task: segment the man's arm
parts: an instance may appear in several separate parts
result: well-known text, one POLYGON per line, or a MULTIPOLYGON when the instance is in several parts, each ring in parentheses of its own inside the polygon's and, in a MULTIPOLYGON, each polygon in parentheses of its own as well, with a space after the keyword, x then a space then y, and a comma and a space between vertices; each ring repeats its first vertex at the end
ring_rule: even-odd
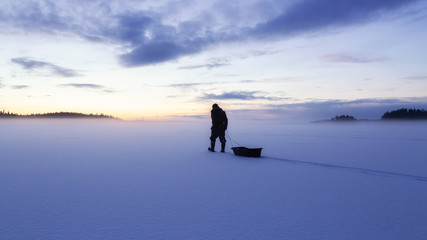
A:
POLYGON ((224 122, 225 130, 227 130, 228 124, 228 119, 224 110, 224 122))

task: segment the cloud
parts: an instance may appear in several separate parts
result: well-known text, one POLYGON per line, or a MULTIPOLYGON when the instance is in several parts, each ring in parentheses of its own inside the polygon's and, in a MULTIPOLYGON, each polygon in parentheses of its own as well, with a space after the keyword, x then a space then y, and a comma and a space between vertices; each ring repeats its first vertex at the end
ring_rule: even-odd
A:
POLYGON ((257 35, 260 37, 285 36, 289 36, 310 31, 316 31, 327 28, 334 27, 338 27, 371 21, 381 17, 381 13, 399 8, 412 3, 417 2, 417 0, 375 0, 377 1, 363 0, 358 1, 350 0, 306 0, 302 1, 298 1, 285 10, 278 16, 257 25, 251 32, 252 35, 257 35))
POLYGON ((255 80, 242 80, 238 82, 243 83, 256 83, 260 81, 255 80))
POLYGON ((13 58, 12 57, 11 62, 17 64, 21 66, 25 69, 27 70, 46 69, 53 75, 65 77, 73 77, 82 76, 79 74, 74 70, 58 66, 54 64, 48 62, 40 61, 33 60, 29 58, 24 57, 22 58, 13 58))
POLYGON ((212 42, 212 34, 203 34, 203 24, 195 21, 184 21, 173 24, 164 23, 164 19, 168 17, 167 13, 160 14, 155 12, 144 11, 130 12, 113 17, 113 20, 117 21, 117 25, 112 27, 109 31, 113 39, 121 43, 125 43, 130 44, 127 52, 120 55, 120 60, 123 65, 129 67, 143 66, 156 64, 176 59, 180 57, 197 53, 201 51, 212 42))
POLYGON ((253 80, 239 80, 241 81, 225 82, 199 82, 183 83, 166 85, 165 87, 182 88, 193 88, 199 86, 204 86, 215 85, 233 83, 257 83, 261 81, 253 80))
POLYGON ((8 22, 21 29, 28 31, 33 31, 52 32, 60 30, 64 30, 68 28, 67 19, 59 14, 60 10, 56 5, 51 2, 47 1, 43 1, 35 2, 28 1, 21 3, 7 2, 7 0, 3 6, 2 4, 3 9, 0 9, 0 14, 2 22, 8 22))
POLYGON ((427 75, 421 75, 417 76, 410 76, 402 78, 403 80, 418 81, 423 81, 427 80, 427 75))
POLYGON ((180 45, 174 42, 152 42, 145 44, 141 45, 135 48, 128 53, 121 55, 120 59, 124 65, 129 67, 149 65, 163 62, 175 59, 181 56, 190 54, 200 51, 197 47, 192 46, 188 47, 180 45))
MULTIPOLYGON (((194 20, 191 24, 183 23, 175 25, 168 25, 164 23, 160 19, 140 20, 140 16, 127 17, 126 22, 139 23, 141 32, 137 32, 137 38, 134 34, 120 35, 127 41, 133 43, 131 50, 119 57, 125 66, 141 66, 166 62, 180 57, 198 53, 213 45, 230 42, 260 38, 268 38, 287 37, 311 31, 316 31, 332 27, 339 27, 371 21, 380 17, 380 13, 389 10, 393 10, 416 1, 417 0, 378 0, 374 1, 364 0, 359 1, 347 0, 305 0, 298 1, 292 5, 284 7, 279 15, 266 20, 253 26, 236 28, 231 24, 220 26, 211 26, 207 23, 194 20), (150 38, 139 39, 150 32, 150 38), (216 30, 207 31, 206 27, 216 30), (191 25, 191 29, 185 26, 191 25), (138 38, 139 42, 133 41, 138 38)), ((186 69, 217 67, 221 65, 212 64, 188 66, 186 69)), ((132 26, 132 24, 126 25, 121 17, 121 25, 132 26)), ((285 5, 278 0, 275 4, 285 5)))
POLYGON ((237 99, 242 100, 251 100, 263 98, 264 97, 258 97, 254 95, 259 92, 255 91, 251 92, 238 91, 240 92, 228 92, 220 94, 205 94, 203 97, 204 99, 221 100, 237 99))
POLYGON ((332 62, 351 63, 367 63, 376 62, 385 61, 388 59, 382 58, 376 58, 360 57, 348 54, 328 54, 330 55, 325 55, 320 58, 326 61, 332 62))
POLYGON ((12 85, 11 88, 14 89, 22 89, 29 88, 29 86, 27 85, 12 85))
POLYGON ((141 44, 142 42, 146 42, 150 37, 145 33, 154 25, 156 20, 151 17, 147 16, 147 14, 143 12, 137 12, 139 13, 134 13, 117 16, 118 26, 114 29, 118 31, 113 32, 116 34, 115 38, 134 44, 141 44))
POLYGON ((115 92, 114 90, 110 89, 105 86, 101 85, 84 83, 69 83, 67 84, 59 84, 56 86, 63 87, 69 87, 81 89, 89 89, 102 90, 102 91, 107 93, 111 93, 115 92))
MULTIPOLYGON (((10 1, 0 6, 0 28, 4 31, 6 25, 11 33, 16 30, 68 35, 73 34, 88 40, 117 45, 122 51, 118 56, 122 65, 129 67, 147 66, 175 60, 181 57, 199 53, 210 47, 232 42, 260 39, 287 38, 298 34, 374 21, 384 16, 387 11, 395 10, 418 1, 416 0, 308 0, 286 1, 279 0, 261 1, 247 1, 235 2, 215 0, 211 3, 192 1, 182 1, 178 4, 174 1, 147 1, 142 4, 138 1, 119 1, 115 0, 105 1, 79 1, 78 6, 68 1, 55 1, 45 0, 33 2, 10 1)), ((50 67, 56 75, 75 76, 75 71, 48 64, 41 65, 34 62, 34 66, 43 67, 50 67)), ((198 65, 183 67, 183 69, 208 68, 224 66, 220 63, 198 65)))
POLYGON ((230 92, 226 92, 219 94, 204 94, 201 98, 201 99, 208 100, 258 100, 262 99, 265 100, 276 101, 286 99, 284 98, 271 97, 263 96, 259 96, 259 94, 263 94, 262 92, 256 91, 234 91, 230 92))
POLYGON ((274 54, 280 52, 279 50, 273 50, 269 48, 261 50, 252 50, 245 53, 240 53, 233 57, 223 58, 213 58, 209 59, 206 63, 202 64, 191 65, 178 67, 178 69, 191 70, 203 68, 210 70, 212 69, 231 65, 230 62, 234 59, 238 58, 239 59, 244 59, 252 57, 259 57, 261 56, 274 54))
POLYGON ((207 63, 198 65, 192 65, 179 67, 178 69, 184 69, 191 70, 195 69, 204 68, 211 69, 221 67, 230 65, 229 62, 229 60, 225 58, 211 58, 207 63))
POLYGON ((182 88, 190 88, 202 85, 209 85, 206 83, 182 83, 180 84, 172 84, 165 86, 167 87, 182 88))
POLYGON ((297 103, 278 105, 275 106, 280 107, 300 107, 315 108, 322 109, 326 107, 331 108, 335 108, 339 109, 346 108, 353 108, 369 106, 379 106, 390 105, 411 104, 415 104, 427 102, 427 98, 419 98, 416 97, 412 98, 381 98, 377 99, 373 98, 350 100, 340 100, 336 99, 322 100, 314 100, 297 103))
POLYGON ((206 63, 208 64, 194 65, 184 66, 177 68, 180 69, 192 70, 195 69, 204 68, 211 69, 226 66, 231 65, 227 63, 206 63))
POLYGON ((104 86, 95 84, 86 84, 74 83, 70 83, 68 84, 61 84, 57 86, 61 86, 66 87, 83 88, 98 89, 101 89, 106 88, 104 86))

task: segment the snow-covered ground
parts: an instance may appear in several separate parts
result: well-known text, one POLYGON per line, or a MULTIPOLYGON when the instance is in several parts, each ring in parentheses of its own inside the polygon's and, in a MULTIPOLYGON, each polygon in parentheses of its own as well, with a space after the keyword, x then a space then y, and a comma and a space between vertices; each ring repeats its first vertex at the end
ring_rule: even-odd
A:
POLYGON ((0 122, 0 239, 92 239, 358 239, 427 239, 427 123, 383 123, 375 122, 336 124, 289 124, 231 121, 229 136, 243 146, 264 148, 260 159, 233 156, 228 142, 227 153, 208 153, 209 121, 169 123, 152 123, 148 122, 41 120, 36 121, 17 120, 0 122))

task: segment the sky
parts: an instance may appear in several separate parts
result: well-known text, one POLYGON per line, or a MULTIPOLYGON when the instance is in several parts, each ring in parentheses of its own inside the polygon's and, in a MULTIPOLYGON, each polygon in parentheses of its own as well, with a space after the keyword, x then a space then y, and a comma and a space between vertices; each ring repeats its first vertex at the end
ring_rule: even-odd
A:
POLYGON ((102 113, 129 120, 189 118, 194 119, 207 117, 213 103, 218 103, 231 117, 244 119, 317 120, 344 114, 352 115, 358 119, 379 119, 384 112, 402 108, 427 108, 427 56, 424 51, 427 40, 427 0, 248 0, 244 1, 208 0, 111 0, 97 1, 1 0, 0 6, 0 110, 23 114, 66 111, 88 113, 102 113))

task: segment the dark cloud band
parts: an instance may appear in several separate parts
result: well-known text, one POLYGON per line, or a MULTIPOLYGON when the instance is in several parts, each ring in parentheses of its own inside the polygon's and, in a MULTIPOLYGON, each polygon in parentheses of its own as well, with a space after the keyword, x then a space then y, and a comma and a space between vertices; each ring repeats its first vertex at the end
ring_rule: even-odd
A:
MULTIPOLYGON (((209 17, 201 17, 201 13, 196 14, 192 17, 182 20, 177 17, 175 22, 169 20, 170 14, 177 14, 177 8, 170 8, 165 10, 161 8, 131 9, 124 7, 114 13, 113 1, 102 1, 78 2, 85 5, 85 11, 78 14, 79 18, 69 12, 67 3, 46 0, 30 4, 11 3, 10 11, 0 8, 0 18, 3 26, 8 26, 26 31, 35 31, 54 34, 63 33, 67 34, 72 33, 92 41, 118 44, 124 50, 119 56, 120 62, 125 66, 132 67, 156 64, 174 60, 180 57, 200 53, 209 47, 224 43, 257 39, 285 38, 304 33, 368 22, 381 18, 385 12, 395 10, 419 1, 412 0, 302 0, 291 3, 280 0, 273 0, 263 4, 265 9, 278 9, 271 15, 266 14, 261 18, 246 20, 251 23, 240 25, 233 22, 221 21, 220 16, 226 16, 227 7, 213 9, 220 13, 206 13, 209 17)), ((29 69, 40 67, 49 67, 54 74, 66 77, 76 76, 76 71, 59 67, 53 64, 25 59, 15 59, 15 62, 29 69)), ((196 65, 188 68, 215 67, 218 65, 196 65)), ((130 1, 130 6, 137 3, 130 1)))

